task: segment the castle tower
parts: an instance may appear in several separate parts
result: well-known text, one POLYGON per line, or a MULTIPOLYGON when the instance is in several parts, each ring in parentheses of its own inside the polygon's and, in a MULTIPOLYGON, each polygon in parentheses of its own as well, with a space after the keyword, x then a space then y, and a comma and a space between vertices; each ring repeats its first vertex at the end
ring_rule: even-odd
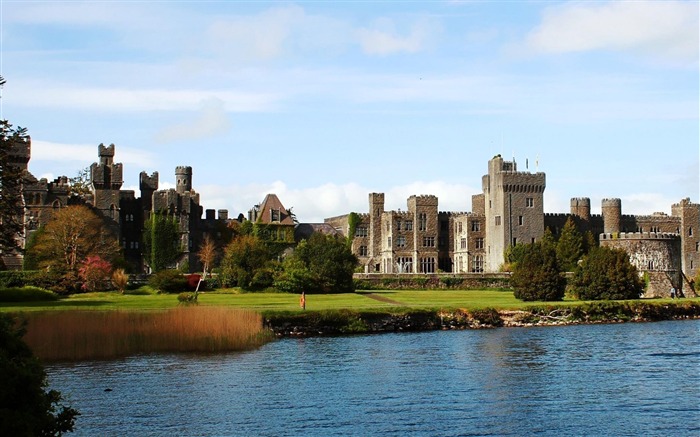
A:
POLYGON ((99 163, 93 163, 90 168, 90 175, 93 192, 93 205, 103 216, 111 221, 117 230, 119 221, 120 190, 123 183, 122 175, 123 171, 121 163, 113 163, 115 151, 114 143, 107 147, 99 143, 98 150, 99 163))
POLYGON ((139 183, 141 195, 142 209, 144 212, 144 217, 146 217, 146 213, 150 213, 153 205, 153 193, 158 190, 159 176, 158 172, 153 172, 150 176, 143 170, 139 175, 139 183))
POLYGON ((414 250, 413 255, 413 267, 414 273, 436 273, 438 266, 438 243, 439 239, 438 232, 439 228, 438 211, 438 198, 433 195, 422 195, 420 196, 410 196, 407 202, 408 209, 413 218, 413 246, 414 250))
POLYGON ((541 238, 544 232, 543 194, 546 187, 546 179, 544 173, 517 172, 517 163, 505 161, 498 155, 489 161, 488 174, 482 177, 482 186, 484 194, 486 241, 485 271, 497 271, 504 260, 504 251, 509 247, 518 243, 531 243, 541 238))
POLYGON ((681 260, 681 270, 688 280, 694 278, 700 268, 700 204, 691 202, 689 198, 685 198, 678 203, 672 205, 672 215, 680 218, 680 226, 678 230, 681 237, 681 251, 682 255, 681 260))
POLYGON ((570 205, 570 214, 579 218, 584 221, 589 222, 591 217, 591 213, 590 198, 572 198, 570 205))
POLYGON ((188 166, 178 166, 175 171, 176 183, 176 191, 181 194, 192 190, 192 167, 188 166))
POLYGON ((381 218, 384 211, 385 201, 385 197, 384 193, 369 193, 369 214, 370 218, 369 235, 370 242, 368 250, 368 254, 370 258, 374 258, 372 262, 376 265, 379 261, 381 256, 381 247, 382 237, 381 218))
POLYGON ((608 234, 619 233, 621 228, 621 199, 617 198, 607 198, 602 200, 601 204, 604 226, 604 233, 608 234))

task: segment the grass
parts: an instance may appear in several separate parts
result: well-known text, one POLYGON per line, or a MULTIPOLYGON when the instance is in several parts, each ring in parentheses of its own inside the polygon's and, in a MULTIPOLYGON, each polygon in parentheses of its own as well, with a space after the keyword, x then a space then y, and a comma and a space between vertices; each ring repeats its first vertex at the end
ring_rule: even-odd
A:
POLYGON ((163 352, 215 352, 254 349, 272 338, 263 328, 261 315, 253 311, 229 308, 189 306, 159 311, 58 311, 22 313, 19 317, 27 321, 27 332, 24 339, 38 357, 47 361, 64 360, 105 359, 142 353, 163 352))
MULTIPOLYGON (((346 309, 362 311, 384 311, 401 308, 420 309, 475 309, 484 308, 507 309, 518 309, 541 305, 544 302, 524 302, 516 299, 511 291, 479 290, 373 290, 354 293, 306 295, 306 310, 335 310, 346 309)), ((0 312, 71 310, 127 310, 142 311, 163 310, 178 307, 177 294, 121 294, 113 292, 76 294, 56 301, 22 302, 0 302, 0 312)), ((236 289, 226 289, 221 291, 200 293, 198 300, 200 307, 224 307, 248 309, 264 313, 269 311, 280 312, 301 312, 299 305, 299 295, 283 293, 241 293, 236 289)), ((564 300, 565 305, 579 305, 585 302, 573 300, 564 300)), ((654 299, 653 302, 674 302, 670 299, 654 299)), ((700 298, 693 298, 684 301, 700 301, 700 298)), ((553 306, 560 302, 551 302, 553 306)))

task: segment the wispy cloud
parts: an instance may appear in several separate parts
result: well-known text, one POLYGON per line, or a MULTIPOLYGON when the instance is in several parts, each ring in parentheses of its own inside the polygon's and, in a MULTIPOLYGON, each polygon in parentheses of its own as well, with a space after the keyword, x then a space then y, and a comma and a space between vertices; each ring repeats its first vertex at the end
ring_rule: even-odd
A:
MULTIPOLYGON (((82 168, 98 160, 97 156, 98 145, 73 144, 59 143, 32 139, 31 148, 31 161, 38 161, 63 162, 78 163, 82 168)), ((119 156, 117 161, 128 165, 151 166, 155 161, 153 154, 145 150, 128 147, 119 146, 119 156)))
POLYGON ((389 55, 399 53, 415 53, 426 49, 439 32, 440 28, 439 24, 433 20, 421 20, 414 23, 410 26, 410 30, 404 35, 399 34, 396 29, 393 21, 387 19, 377 20, 373 27, 365 28, 361 28, 357 30, 357 36, 360 44, 364 52, 371 55, 389 55))
POLYGON ((231 122, 229 116, 226 114, 223 101, 215 98, 211 98, 202 102, 200 110, 197 117, 192 117, 185 121, 165 128, 158 132, 155 136, 155 141, 161 143, 166 143, 174 141, 195 140, 207 138, 228 132, 231 128, 231 122))
POLYGON ((572 3, 546 8, 541 23, 527 36, 527 45, 536 52, 553 54, 599 50, 628 51, 676 62, 698 62, 698 2, 663 1, 626 1, 628 2, 592 3, 572 3))

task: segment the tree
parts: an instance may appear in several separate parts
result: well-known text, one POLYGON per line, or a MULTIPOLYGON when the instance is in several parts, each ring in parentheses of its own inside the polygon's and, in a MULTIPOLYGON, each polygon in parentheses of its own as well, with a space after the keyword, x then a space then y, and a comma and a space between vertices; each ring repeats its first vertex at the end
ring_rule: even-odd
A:
POLYGON ((177 259, 181 252, 180 247, 180 235, 178 225, 175 218, 159 212, 155 212, 145 221, 143 238, 144 242, 144 252, 146 260, 153 272, 157 272, 165 269, 172 265, 177 259))
POLYGON ((98 255, 91 255, 86 258, 81 265, 78 271, 78 276, 83 283, 82 286, 82 290, 89 291, 104 290, 108 284, 111 275, 112 267, 111 263, 103 259, 98 255))
POLYGON ((213 264, 216 256, 216 246, 212 239, 207 235, 204 239, 202 244, 198 253, 198 257, 203 266, 203 274, 200 278, 197 284, 195 291, 195 301, 201 282, 206 279, 207 272, 213 264))
POLYGON ((22 326, 17 328, 14 320, 8 315, 0 314, 0 428, 4 435, 21 436, 52 436, 73 431, 75 420, 80 413, 71 407, 63 405, 61 393, 55 390, 47 390, 48 385, 46 373, 43 367, 22 339, 26 329, 22 326))
POLYGON ((576 268, 579 260, 583 253, 583 239, 571 217, 569 217, 566 222, 556 246, 556 252, 557 258, 563 270, 571 272, 576 268))
POLYGON ((643 282, 640 278, 635 266, 631 264, 628 254, 624 250, 606 247, 597 247, 583 258, 580 268, 574 276, 574 287, 580 299, 585 300, 611 300, 636 299, 640 297, 643 291, 643 282))
MULTIPOLYGON (((25 128, 19 127, 15 128, 6 120, 0 120, 0 252, 6 253, 21 250, 21 237, 23 233, 23 227, 24 213, 21 186, 24 175, 21 167, 14 162, 15 158, 13 152, 15 148, 28 142, 29 137, 25 128)), ((0 84, 5 83, 4 79, 0 75, 0 84)))
POLYGON ((64 273, 71 273, 76 274, 80 265, 90 256, 99 256, 106 261, 113 261, 119 253, 119 248, 117 240, 103 220, 88 207, 81 205, 75 205, 63 208, 54 213, 50 221, 46 224, 42 233, 38 235, 36 243, 33 248, 34 254, 39 261, 39 266, 64 273))
POLYGON ((261 289, 272 285, 272 275, 274 271, 273 258, 269 249, 263 241, 252 235, 239 235, 232 240, 226 248, 224 257, 221 263, 221 283, 226 286, 232 286, 236 285, 246 290, 261 289))
POLYGON ((91 188, 90 173, 90 168, 86 167, 78 171, 77 175, 74 177, 69 179, 70 183, 69 193, 71 197, 75 198, 82 199, 92 194, 91 188))
POLYGON ((519 242, 514 245, 508 247, 504 252, 504 259, 505 263, 502 267, 502 271, 510 271, 512 272, 516 265, 521 262, 524 257, 529 245, 519 242))
POLYGON ((540 241, 527 246, 523 259, 516 264, 511 279, 511 283, 514 289, 514 297, 526 301, 558 301, 563 299, 566 286, 566 280, 561 274, 561 269, 558 263, 554 247, 550 244, 540 241))
POLYGON ((321 233, 313 233, 310 238, 299 243, 294 252, 289 256, 290 260, 285 260, 283 274, 278 276, 278 282, 284 289, 303 284, 303 289, 295 289, 309 293, 337 293, 354 291, 353 274, 358 262, 357 258, 348 246, 345 239, 321 233))

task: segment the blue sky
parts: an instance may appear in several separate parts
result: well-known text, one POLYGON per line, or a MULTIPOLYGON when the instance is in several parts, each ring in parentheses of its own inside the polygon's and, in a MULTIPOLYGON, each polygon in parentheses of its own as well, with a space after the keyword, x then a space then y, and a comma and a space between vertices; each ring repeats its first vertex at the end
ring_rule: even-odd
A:
POLYGON ((670 212, 670 205, 686 197, 699 202, 699 9, 696 1, 559 2, 513 1, 316 2, 4 1, 0 5, 2 29, 0 73, 8 81, 2 92, 2 116, 31 132, 33 152, 30 169, 37 177, 73 176, 96 160, 98 143, 117 145, 116 161, 125 163, 124 189, 138 189, 138 173, 159 171, 162 188, 173 187, 175 166, 192 165, 194 186, 205 208, 228 209, 232 216, 244 213, 272 191, 306 223, 352 211, 367 212, 368 192, 385 192, 387 209, 405 209, 408 195, 435 194, 442 210, 469 211, 490 158, 499 153, 518 162, 519 168, 546 172, 545 212, 567 212, 570 197, 591 197, 593 212, 600 212, 600 198, 620 197, 624 213, 670 212))

